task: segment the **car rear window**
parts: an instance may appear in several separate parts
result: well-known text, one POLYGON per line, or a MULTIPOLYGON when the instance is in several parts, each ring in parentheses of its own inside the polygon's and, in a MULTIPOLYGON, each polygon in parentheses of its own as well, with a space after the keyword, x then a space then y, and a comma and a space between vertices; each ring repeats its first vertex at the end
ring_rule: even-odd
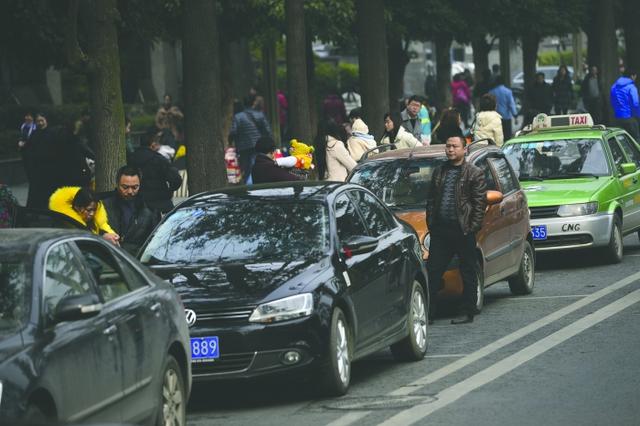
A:
POLYGON ((327 206, 317 202, 289 202, 281 200, 247 200, 241 199, 220 201, 212 205, 188 207, 175 211, 157 228, 141 256, 141 262, 149 264, 185 264, 222 263, 244 261, 261 262, 298 260, 320 255, 327 252, 329 247, 329 228, 327 206))
POLYGON ((444 156, 441 158, 411 159, 402 159, 391 161, 373 161, 360 165, 351 176, 350 182, 362 185, 370 190, 380 198, 387 206, 398 209, 411 208, 425 208, 428 190, 432 174, 435 168, 447 160, 444 156))
POLYGON ((600 139, 563 139, 559 140, 551 140, 509 144, 503 147, 503 151, 520 181, 547 179, 559 179, 583 176, 606 176, 610 173, 606 155, 600 139))

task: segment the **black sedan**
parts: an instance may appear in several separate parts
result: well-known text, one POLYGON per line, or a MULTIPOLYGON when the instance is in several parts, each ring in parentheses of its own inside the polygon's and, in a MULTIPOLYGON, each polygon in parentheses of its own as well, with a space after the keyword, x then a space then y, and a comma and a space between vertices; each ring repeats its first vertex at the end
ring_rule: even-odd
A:
POLYGON ((369 191, 357 185, 330 183, 305 183, 299 182, 233 188, 196 195, 175 208, 156 229, 141 252, 141 261, 175 285, 183 300, 190 329, 193 380, 208 380, 255 377, 262 374, 313 370, 328 394, 344 394, 349 386, 352 361, 389 346, 398 358, 416 361, 424 357, 428 344, 427 321, 427 280, 418 239, 411 227, 396 220, 389 210, 369 191))
POLYGON ((0 424, 55 422, 133 422, 149 421, 155 424, 185 424, 185 409, 191 386, 189 336, 183 308, 174 289, 151 273, 134 259, 100 238, 85 232, 51 229, 0 230, 0 424))

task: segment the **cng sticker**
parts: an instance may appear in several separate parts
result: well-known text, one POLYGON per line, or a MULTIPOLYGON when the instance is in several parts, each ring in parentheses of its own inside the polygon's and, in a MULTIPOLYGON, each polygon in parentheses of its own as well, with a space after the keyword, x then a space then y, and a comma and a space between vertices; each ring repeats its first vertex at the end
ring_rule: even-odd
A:
POLYGON ((574 231, 580 231, 580 223, 572 224, 564 223, 561 228, 563 232, 574 231))
POLYGON ((640 194, 636 194, 634 197, 634 203, 639 204, 640 204, 640 194))

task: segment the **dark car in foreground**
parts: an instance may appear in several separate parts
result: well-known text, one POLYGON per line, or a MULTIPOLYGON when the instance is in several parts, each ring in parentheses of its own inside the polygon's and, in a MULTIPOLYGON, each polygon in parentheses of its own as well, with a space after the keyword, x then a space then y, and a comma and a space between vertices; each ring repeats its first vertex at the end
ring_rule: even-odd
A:
POLYGON ((319 383, 328 394, 344 394, 349 386, 352 361, 389 346, 400 359, 418 360, 423 358, 428 346, 427 319, 428 291, 418 238, 412 228, 398 221, 370 191, 356 185, 316 182, 298 182, 232 188, 200 194, 188 199, 166 216, 141 251, 141 261, 174 285, 182 297, 190 326, 193 380, 209 380, 253 377, 270 373, 315 372, 319 383))
POLYGON ((175 419, 185 423, 185 409, 191 387, 189 337, 183 309, 174 288, 151 273, 133 258, 100 238, 86 232, 55 229, 0 229, 0 424, 39 424, 43 422, 147 422, 155 424, 172 424, 175 419))

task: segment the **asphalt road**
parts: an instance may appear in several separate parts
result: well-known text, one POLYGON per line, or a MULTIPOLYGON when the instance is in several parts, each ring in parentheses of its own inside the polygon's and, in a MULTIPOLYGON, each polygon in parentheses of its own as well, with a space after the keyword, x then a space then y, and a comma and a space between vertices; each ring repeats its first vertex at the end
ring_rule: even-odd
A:
POLYGON ((427 359, 416 363, 397 363, 386 350, 354 364, 352 383, 348 396, 332 399, 318 398, 312 382, 282 378, 268 380, 195 386, 188 409, 188 425, 283 425, 394 425, 417 424, 442 425, 640 425, 640 244, 635 234, 625 238, 625 258, 620 265, 603 265, 596 252, 563 253, 538 257, 535 289, 532 295, 513 298, 506 283, 497 283, 486 291, 485 308, 471 325, 452 326, 448 317, 438 319, 430 329, 431 339, 427 359))

